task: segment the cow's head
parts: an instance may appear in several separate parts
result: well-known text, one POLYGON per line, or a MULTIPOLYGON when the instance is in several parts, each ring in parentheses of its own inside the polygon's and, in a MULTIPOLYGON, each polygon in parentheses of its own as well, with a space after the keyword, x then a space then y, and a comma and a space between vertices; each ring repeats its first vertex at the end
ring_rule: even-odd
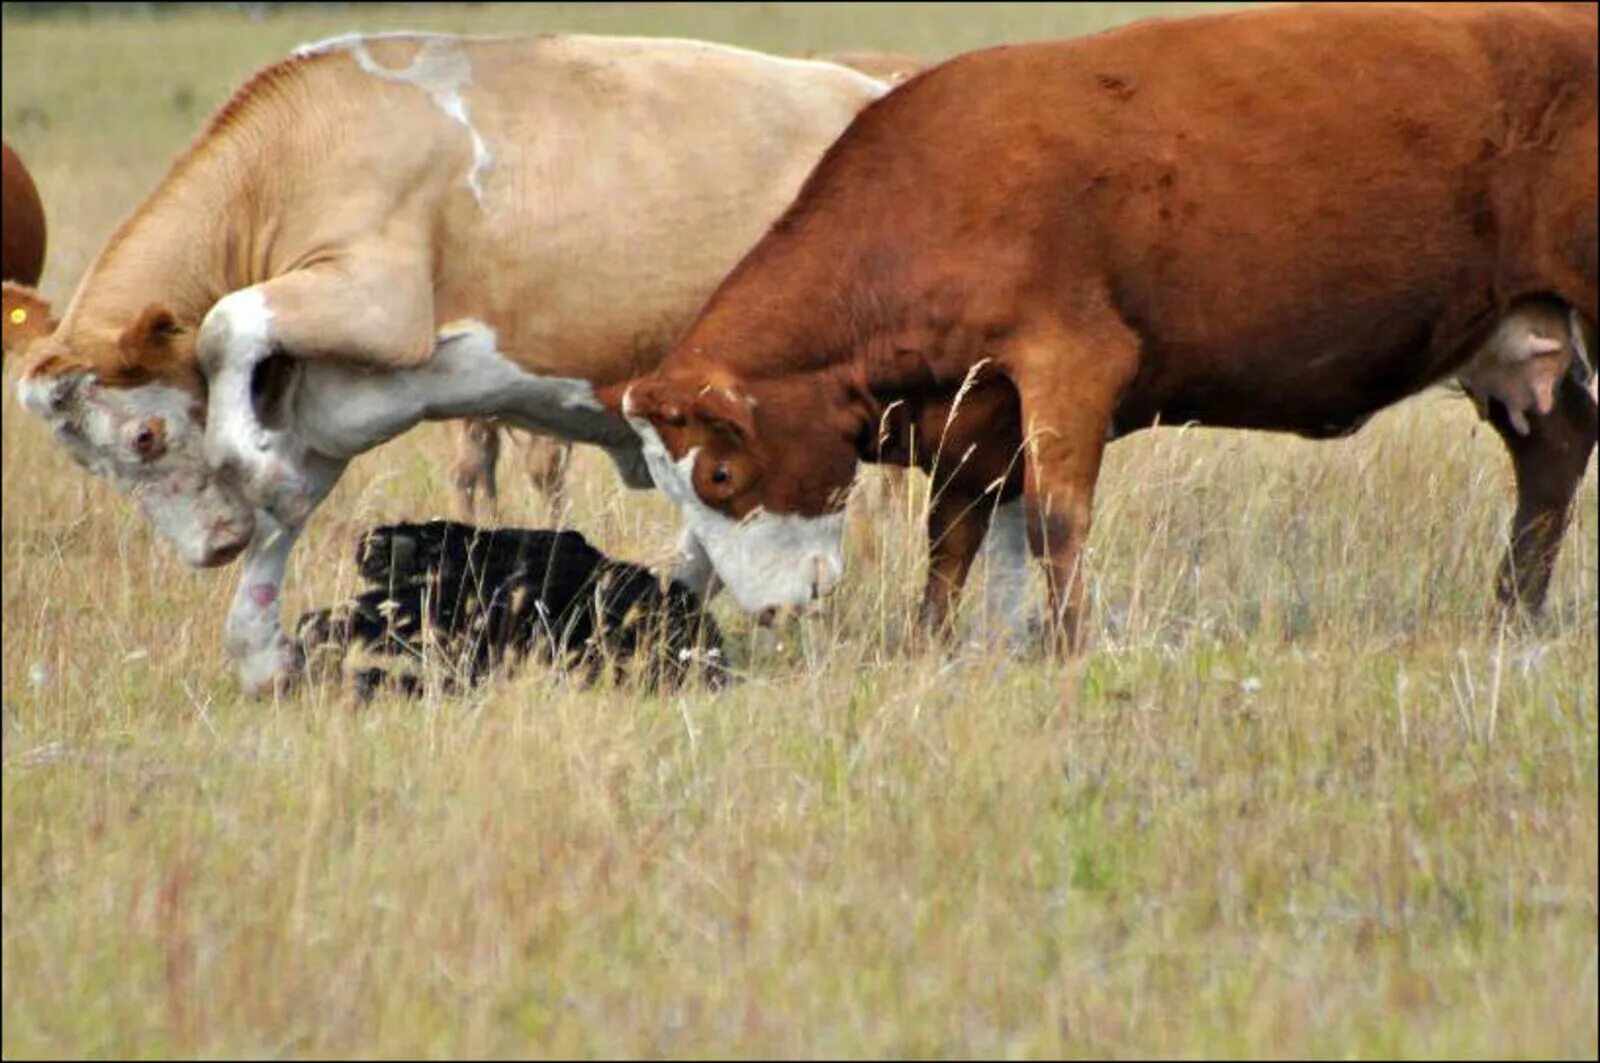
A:
POLYGON ((205 568, 226 563, 244 549, 254 531, 254 511, 231 485, 220 482, 202 457, 206 391, 193 357, 193 338, 165 307, 151 306, 121 328, 99 328, 69 321, 32 345, 18 389, 23 406, 44 419, 75 461, 93 474, 106 477, 137 502, 161 534, 173 542, 186 564, 205 568))
POLYGON ((0 317, 0 336, 3 340, 3 354, 21 353, 26 346, 54 331, 58 324, 52 315, 50 304, 34 288, 7 281, 0 284, 0 303, 3 307, 3 313, 0 317))
POLYGON ((745 383, 726 377, 703 380, 655 376, 631 384, 620 395, 620 409, 639 436, 653 480, 683 511, 687 525, 701 542, 717 572, 743 609, 754 613, 805 605, 831 591, 842 574, 843 507, 857 467, 860 439, 873 418, 869 396, 837 377, 823 373, 811 376, 745 383))

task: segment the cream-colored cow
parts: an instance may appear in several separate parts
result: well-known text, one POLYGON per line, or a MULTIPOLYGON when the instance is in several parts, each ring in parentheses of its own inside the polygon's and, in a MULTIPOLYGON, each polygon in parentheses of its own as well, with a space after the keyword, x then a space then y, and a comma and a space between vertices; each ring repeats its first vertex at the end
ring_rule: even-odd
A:
MULTIPOLYGON (((887 91, 883 83, 831 63, 779 58, 702 42, 567 36, 502 40, 400 34, 328 40, 260 72, 238 92, 93 261, 54 334, 37 342, 19 392, 78 462, 128 491, 192 566, 217 566, 246 553, 224 637, 248 690, 292 676, 298 665, 280 627, 278 597, 288 555, 305 522, 353 457, 427 419, 486 416, 609 449, 631 486, 649 486, 634 433, 595 400, 593 389, 651 369, 716 284, 789 202, 815 161, 860 108, 887 91)), ((693 585, 710 572, 688 539, 684 578, 693 585)))

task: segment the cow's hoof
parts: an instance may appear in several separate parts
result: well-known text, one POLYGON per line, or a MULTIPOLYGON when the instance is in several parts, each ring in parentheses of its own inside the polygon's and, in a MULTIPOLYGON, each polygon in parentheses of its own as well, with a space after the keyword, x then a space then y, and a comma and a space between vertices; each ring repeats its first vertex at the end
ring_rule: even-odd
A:
POLYGON ((238 664, 241 686, 246 696, 256 700, 288 695, 298 686, 303 676, 304 659, 299 648, 284 639, 276 643, 242 656, 238 664))
POLYGON ((1045 631, 1044 616, 1037 610, 1026 610, 1011 617, 980 616, 974 622, 970 630, 968 642, 970 648, 992 651, 999 650, 1011 656, 1025 656, 1039 651, 1043 647, 1045 631))

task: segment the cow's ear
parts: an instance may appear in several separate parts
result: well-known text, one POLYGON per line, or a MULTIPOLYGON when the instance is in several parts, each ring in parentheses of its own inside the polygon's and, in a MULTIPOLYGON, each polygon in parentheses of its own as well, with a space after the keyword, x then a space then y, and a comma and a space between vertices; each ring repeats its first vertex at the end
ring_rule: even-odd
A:
POLYGON ((179 324, 170 310, 157 304, 151 304, 145 308, 136 321, 125 330, 118 341, 124 369, 155 370, 167 365, 175 355, 175 341, 180 332, 179 324))
POLYGON ((681 389, 669 381, 652 379, 629 384, 622 392, 619 405, 623 415, 649 419, 657 423, 673 427, 682 427, 686 422, 683 402, 679 394, 681 389))
POLYGON ((30 338, 42 337, 54 331, 58 324, 51 311, 51 306, 36 289, 10 281, 0 282, 0 303, 3 307, 7 329, 15 335, 30 338))
POLYGON ((702 388, 695 398, 692 408, 694 417, 711 427, 722 431, 742 445, 748 443, 755 435, 754 411, 755 405, 754 399, 731 386, 713 384, 702 388))

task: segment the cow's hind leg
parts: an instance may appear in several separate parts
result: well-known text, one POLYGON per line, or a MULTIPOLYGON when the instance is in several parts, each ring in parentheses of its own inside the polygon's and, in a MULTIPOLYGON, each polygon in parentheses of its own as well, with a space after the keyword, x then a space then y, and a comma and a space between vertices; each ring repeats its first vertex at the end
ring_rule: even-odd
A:
POLYGON ((972 565, 984 540, 989 512, 983 501, 946 486, 942 491, 936 487, 928 508, 927 525, 929 549, 929 568, 919 618, 923 630, 937 638, 949 638, 953 617, 972 565))
POLYGON ((1530 418, 1526 436, 1516 431, 1503 408, 1493 404, 1489 418, 1509 449, 1514 467, 1518 500, 1511 528, 1511 542, 1498 570, 1496 585, 1498 602, 1537 614, 1542 607, 1570 514, 1574 495, 1596 444, 1600 413, 1589 390, 1571 376, 1562 381, 1554 408, 1549 414, 1530 418))
POLYGON ((480 489, 488 515, 493 516, 497 508, 497 470, 501 447, 500 431, 494 423, 486 419, 473 418, 456 425, 456 457, 451 470, 451 479, 457 494, 459 512, 462 520, 472 522, 477 516, 477 505, 480 489))
POLYGON ((555 526, 565 525, 570 501, 567 491, 567 478, 571 454, 571 443, 539 433, 529 433, 524 441, 524 462, 533 484, 543 497, 549 518, 555 526))

